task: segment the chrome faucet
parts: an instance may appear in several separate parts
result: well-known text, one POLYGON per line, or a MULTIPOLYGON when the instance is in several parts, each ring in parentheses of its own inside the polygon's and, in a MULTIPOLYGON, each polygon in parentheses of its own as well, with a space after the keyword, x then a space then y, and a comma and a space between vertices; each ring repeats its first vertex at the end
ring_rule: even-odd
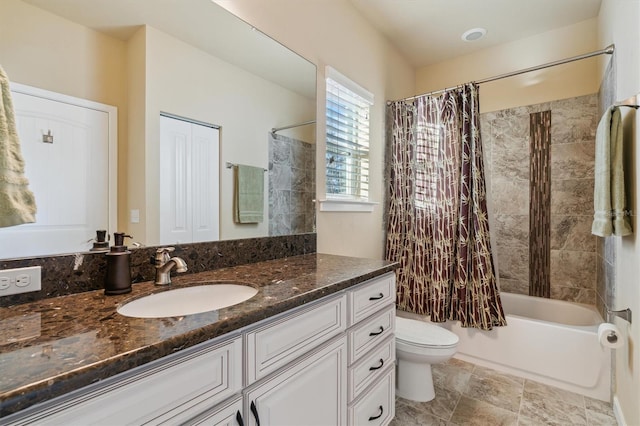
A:
POLYGON ((155 285, 166 285, 171 284, 170 272, 175 265, 176 268, 176 272, 182 273, 187 271, 187 266, 184 260, 179 257, 171 257, 169 253, 174 251, 175 247, 165 247, 163 248, 158 248, 155 256, 154 263, 156 270, 155 285))

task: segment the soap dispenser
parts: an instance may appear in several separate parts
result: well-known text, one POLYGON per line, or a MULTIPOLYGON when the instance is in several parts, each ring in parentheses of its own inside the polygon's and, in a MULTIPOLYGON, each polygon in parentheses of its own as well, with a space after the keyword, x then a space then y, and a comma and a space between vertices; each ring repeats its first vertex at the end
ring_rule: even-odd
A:
POLYGON ((131 236, 118 232, 114 232, 114 244, 106 254, 107 260, 107 269, 105 281, 105 295, 114 295, 123 294, 131 292, 130 252, 124 242, 125 237, 131 238, 131 236))
POLYGON ((93 239, 93 246, 90 250, 90 251, 94 251, 107 250, 109 247, 109 243, 106 239, 106 230, 97 230, 96 233, 96 237, 94 241, 93 239))

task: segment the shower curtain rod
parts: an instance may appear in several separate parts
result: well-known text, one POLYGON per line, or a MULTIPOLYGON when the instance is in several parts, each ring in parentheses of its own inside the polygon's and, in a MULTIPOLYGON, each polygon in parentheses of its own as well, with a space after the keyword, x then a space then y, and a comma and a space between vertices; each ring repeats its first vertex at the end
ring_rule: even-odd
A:
POLYGON ((313 124, 317 123, 316 122, 315 120, 312 120, 301 123, 282 127, 274 128, 271 129, 271 133, 274 134, 279 131, 282 130, 298 127, 313 124))
MULTIPOLYGON (((613 54, 615 50, 614 43, 600 50, 552 62, 515 71, 475 81, 476 84, 482 84, 530 72, 568 63, 597 56, 604 54, 613 54)), ((422 94, 400 99, 397 101, 406 101, 415 99, 422 96, 438 94, 454 89, 460 86, 456 86, 448 88, 433 91, 422 94)), ((393 101, 388 101, 387 104, 389 104, 393 101)))

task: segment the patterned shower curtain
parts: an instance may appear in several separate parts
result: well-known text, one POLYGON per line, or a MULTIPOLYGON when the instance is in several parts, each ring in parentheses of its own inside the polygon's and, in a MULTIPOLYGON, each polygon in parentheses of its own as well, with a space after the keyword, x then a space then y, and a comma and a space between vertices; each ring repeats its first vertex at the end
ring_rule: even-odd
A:
POLYGON ((393 102, 388 107, 390 147, 388 154, 390 162, 388 219, 386 245, 386 259, 401 263, 397 273, 398 282, 397 305, 399 309, 431 316, 432 321, 460 320, 462 326, 488 330, 495 326, 506 325, 491 255, 479 120, 478 87, 474 84, 467 84, 436 97, 422 96, 410 102, 402 101, 393 102))

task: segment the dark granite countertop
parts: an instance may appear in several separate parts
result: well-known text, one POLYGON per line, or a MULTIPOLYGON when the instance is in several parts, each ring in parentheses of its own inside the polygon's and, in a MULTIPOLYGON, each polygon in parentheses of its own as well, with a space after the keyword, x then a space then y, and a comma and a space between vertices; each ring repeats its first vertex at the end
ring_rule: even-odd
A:
POLYGON ((124 317, 116 312, 117 307, 124 302, 152 293, 169 290, 155 286, 150 282, 135 284, 131 293, 117 296, 105 296, 102 290, 46 299, 35 302, 0 308, 0 418, 40 402, 44 401, 227 333, 349 287, 395 269, 396 264, 387 261, 318 254, 310 254, 186 275, 174 273, 172 288, 206 282, 227 281, 247 283, 259 289, 256 296, 240 304, 215 311, 170 318, 148 319, 124 317))

